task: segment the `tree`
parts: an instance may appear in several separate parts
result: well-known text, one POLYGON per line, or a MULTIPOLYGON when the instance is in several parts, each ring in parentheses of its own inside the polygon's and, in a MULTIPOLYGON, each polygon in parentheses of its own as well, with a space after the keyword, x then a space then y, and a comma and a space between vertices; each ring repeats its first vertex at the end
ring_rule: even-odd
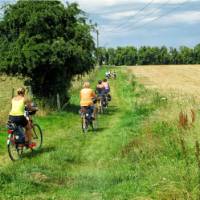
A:
POLYGON ((199 44, 195 46, 194 49, 194 63, 196 64, 200 64, 200 44, 199 44))
POLYGON ((114 65, 115 53, 116 55, 115 50, 114 48, 109 48, 107 49, 108 57, 108 64, 110 65, 114 65))
POLYGON ((170 62, 170 57, 167 47, 163 46, 160 48, 159 59, 159 64, 169 64, 170 62))
POLYGON ((193 49, 189 48, 185 46, 181 46, 179 52, 180 56, 179 54, 181 64, 191 64, 195 63, 194 58, 194 54, 193 49))
POLYGON ((170 63, 173 64, 179 64, 180 63, 179 58, 179 54, 176 48, 172 48, 172 46, 169 51, 170 57, 170 63))
POLYGON ((0 23, 0 71, 13 75, 21 74, 25 77, 30 77, 33 92, 37 97, 41 97, 45 99, 49 99, 55 96, 56 93, 60 93, 62 101, 65 101, 72 77, 77 74, 82 74, 91 70, 94 66, 94 48, 95 50, 93 39, 90 33, 92 27, 86 23, 86 19, 83 12, 81 11, 76 3, 69 4, 65 6, 59 1, 38 1, 30 0, 26 1, 20 0, 16 4, 10 5, 5 9, 3 20, 0 23))
POLYGON ((135 65, 137 61, 137 49, 135 47, 127 46, 129 47, 124 47, 123 52, 124 61, 124 65, 135 65))

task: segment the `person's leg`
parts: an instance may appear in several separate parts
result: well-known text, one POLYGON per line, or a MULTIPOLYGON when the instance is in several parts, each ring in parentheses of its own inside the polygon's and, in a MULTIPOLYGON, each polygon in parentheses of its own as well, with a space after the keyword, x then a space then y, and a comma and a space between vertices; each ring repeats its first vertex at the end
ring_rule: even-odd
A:
POLYGON ((89 113, 90 117, 94 118, 94 106, 89 106, 89 113))

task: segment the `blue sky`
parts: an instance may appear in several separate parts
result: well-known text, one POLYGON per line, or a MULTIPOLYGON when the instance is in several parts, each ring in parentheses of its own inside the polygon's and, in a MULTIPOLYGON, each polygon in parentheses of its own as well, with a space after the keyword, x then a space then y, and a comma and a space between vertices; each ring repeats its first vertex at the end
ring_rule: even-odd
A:
POLYGON ((192 47, 199 43, 200 43, 200 0, 123 0, 76 0, 82 9, 87 12, 88 17, 98 24, 100 32, 100 46, 113 47, 120 46, 133 45, 137 47, 144 45, 157 46, 161 46, 163 45, 177 47, 184 45, 192 47))
MULTIPOLYGON (((200 43, 200 0, 67 0, 70 2, 77 2, 83 10, 87 13, 87 17, 98 24, 100 35, 100 46, 111 47, 131 45, 138 47, 143 45, 158 46, 166 45, 168 47, 172 46, 177 47, 184 45, 192 47, 199 43, 200 43)), ((0 0, 0 2, 8 2, 5 0, 0 0)), ((8 0, 13 3, 13 0, 8 0)), ((66 0, 60 0, 64 2, 66 0)))

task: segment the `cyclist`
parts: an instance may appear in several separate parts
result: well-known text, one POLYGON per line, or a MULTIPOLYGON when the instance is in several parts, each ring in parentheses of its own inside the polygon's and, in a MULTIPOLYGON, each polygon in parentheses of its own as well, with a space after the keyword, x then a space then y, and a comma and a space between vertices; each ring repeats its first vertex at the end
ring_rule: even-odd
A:
POLYGON ((110 92, 110 86, 107 80, 108 79, 104 79, 102 84, 104 85, 105 89, 105 97, 106 103, 108 106, 108 101, 111 101, 111 95, 109 94, 110 92))
POLYGON ((109 71, 108 70, 105 74, 106 78, 110 78, 111 76, 111 72, 109 71))
POLYGON ((80 104, 81 108, 84 107, 86 107, 88 109, 89 113, 92 117, 94 120, 94 105, 93 100, 96 96, 94 92, 90 87, 90 83, 88 82, 84 82, 83 87, 83 88, 80 92, 80 104))
POLYGON ((105 93, 105 88, 102 82, 102 80, 99 80, 97 85, 96 88, 96 93, 98 97, 102 97, 105 93))
POLYGON ((97 85, 96 88, 96 93, 98 97, 98 101, 101 101, 103 106, 106 107, 107 105, 106 92, 105 87, 102 80, 99 80, 97 85))
POLYGON ((104 79, 102 83, 102 85, 103 85, 105 89, 105 93, 108 94, 110 91, 110 87, 108 82, 107 79, 104 79))
POLYGON ((36 110, 31 106, 31 101, 26 97, 25 96, 25 88, 22 87, 17 89, 17 96, 13 97, 12 102, 12 106, 11 110, 9 114, 9 120, 16 124, 17 126, 21 126, 25 128, 25 142, 27 146, 28 147, 32 148, 37 145, 36 144, 32 142, 32 136, 31 123, 24 115, 25 111, 25 107, 32 111, 36 110))
POLYGON ((116 79, 117 75, 115 71, 113 73, 113 78, 116 79))

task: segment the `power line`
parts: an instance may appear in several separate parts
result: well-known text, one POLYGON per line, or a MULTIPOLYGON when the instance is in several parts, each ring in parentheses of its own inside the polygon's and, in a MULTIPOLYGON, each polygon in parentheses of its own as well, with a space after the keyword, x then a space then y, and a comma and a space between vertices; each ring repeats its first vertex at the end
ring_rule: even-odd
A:
MULTIPOLYGON (((125 20, 127 21, 125 22, 129 21, 136 16, 141 12, 151 5, 155 0, 151 0, 150 2, 146 4, 140 9, 132 16, 131 16, 125 20)), ((124 22, 118 25, 114 28, 108 31, 111 32, 115 30, 121 28, 119 27, 124 25, 124 22)))
POLYGON ((144 27, 144 26, 149 24, 160 19, 161 18, 162 18, 170 14, 181 7, 185 4, 191 1, 189 0, 184 1, 186 2, 181 3, 177 6, 170 10, 168 12, 161 15, 152 20, 149 21, 139 26, 137 26, 134 28, 135 27, 131 27, 135 29, 134 30, 144 27))
MULTIPOLYGON (((155 13, 157 13, 155 12, 159 9, 161 9, 166 6, 170 4, 168 3, 172 0, 168 0, 160 6, 154 9, 147 15, 142 15, 142 18, 140 18, 140 21, 136 21, 136 23, 131 24, 131 25, 135 24, 134 25, 138 24, 141 20, 145 20, 145 18, 150 16, 155 13)), ((123 28, 129 27, 129 24, 123 24, 125 25, 120 28, 123 28)))

